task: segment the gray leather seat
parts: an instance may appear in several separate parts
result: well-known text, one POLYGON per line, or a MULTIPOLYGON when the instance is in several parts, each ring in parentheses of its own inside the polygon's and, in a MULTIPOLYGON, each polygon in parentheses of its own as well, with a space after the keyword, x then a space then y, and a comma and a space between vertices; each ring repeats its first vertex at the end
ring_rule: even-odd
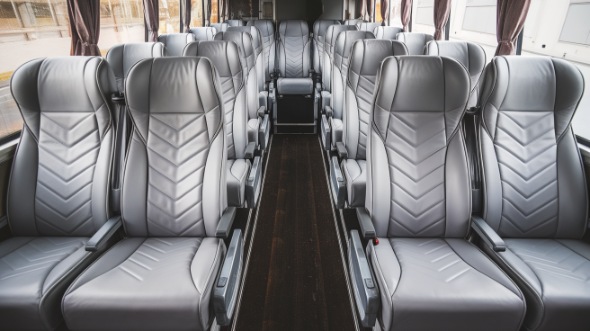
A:
MULTIPOLYGON (((326 140, 324 132, 322 138, 324 142, 324 148, 329 149, 335 148, 336 142, 342 141, 344 102, 344 94, 350 58, 352 47, 356 41, 366 39, 374 39, 374 35, 370 32, 364 31, 344 31, 339 33, 335 43, 333 56, 332 77, 331 85, 332 89, 331 102, 330 106, 326 112, 327 120, 329 123, 331 131, 331 138, 326 140)), ((322 126, 322 131, 326 132, 326 128, 322 126)))
POLYGON ((545 57, 495 57, 487 67, 480 96, 482 111, 479 132, 484 175, 484 203, 483 220, 504 240, 496 239, 496 245, 483 245, 493 258, 519 285, 527 298, 527 313, 524 326, 527 330, 587 330, 590 323, 590 288, 588 280, 590 273, 590 244, 581 240, 587 228, 588 210, 588 198, 583 164, 574 134, 570 125, 584 90, 584 79, 579 70, 568 61, 545 57))
POLYGON ((340 25, 340 21, 336 20, 319 19, 314 22, 313 29, 313 68, 316 74, 321 74, 322 70, 324 51, 324 46, 326 33, 330 25, 340 25))
POLYGON ((185 57, 143 60, 132 69, 126 82, 127 102, 134 127, 125 167, 122 197, 122 219, 128 236, 110 249, 75 280, 63 298, 63 313, 69 330, 204 330, 209 328, 213 319, 212 291, 226 251, 223 239, 216 237, 221 216, 227 208, 225 174, 226 154, 222 107, 214 66, 206 58, 185 57))
POLYGON ((341 166, 346 182, 347 199, 349 207, 363 207, 365 202, 366 180, 366 155, 367 139, 369 131, 370 115, 377 76, 381 64, 386 57, 407 55, 407 48, 402 42, 388 40, 376 40, 367 39, 356 42, 353 46, 350 57, 350 64, 347 77, 345 90, 342 139, 346 155, 342 161, 341 166))
POLYGON ((257 78, 257 83, 259 95, 259 104, 267 107, 267 101, 268 95, 265 84, 266 80, 264 70, 265 66, 263 52, 263 45, 262 38, 258 29, 254 26, 242 26, 238 27, 232 27, 228 28, 228 31, 239 31, 251 34, 252 40, 252 45, 254 50, 255 60, 255 71, 257 78))
MULTIPOLYGON (((369 214, 358 213, 373 228, 364 232, 365 238, 377 237, 379 242, 369 241, 367 252, 380 291, 381 307, 378 318, 383 330, 519 330, 525 313, 524 297, 512 280, 475 246, 465 239, 469 232, 471 212, 471 195, 464 142, 460 124, 469 95, 469 77, 462 65, 452 59, 426 56, 387 57, 383 62, 376 88, 367 148, 367 193, 365 205, 369 214)), ((357 234, 354 230, 351 235, 354 240, 351 254, 363 254, 357 234)), ((359 280, 355 270, 352 275, 357 291, 359 280)), ((370 278, 363 286, 369 285, 373 285, 370 278)))
POLYGON ((184 51, 184 56, 195 56, 206 57, 213 63, 219 76, 223 100, 224 118, 228 161, 226 162, 227 170, 226 178, 228 190, 227 195, 229 205, 240 207, 244 205, 245 195, 246 179, 251 167, 250 160, 245 158, 245 151, 248 144, 247 112, 245 78, 245 69, 240 60, 238 46, 233 42, 216 40, 212 41, 195 42, 187 45, 184 51))
POLYGON ((396 40, 397 34, 403 32, 403 29, 399 27, 387 26, 379 26, 374 29, 375 38, 378 39, 383 39, 396 40))
POLYGON ((164 46, 161 42, 149 43, 130 43, 113 46, 106 55, 106 59, 113 72, 115 77, 117 90, 121 93, 124 93, 124 83, 130 69, 138 62, 143 59, 160 57, 164 56, 164 46))
POLYGON ((360 31, 365 31, 373 33, 377 27, 382 26, 382 23, 378 22, 361 22, 357 24, 357 29, 360 31))
POLYGON ((195 40, 198 41, 208 41, 213 40, 215 35, 217 31, 215 27, 196 27, 190 29, 190 33, 191 33, 195 36, 195 40))
POLYGON ((225 22, 223 23, 213 23, 212 22, 211 27, 215 28, 216 32, 217 33, 221 32, 225 32, 229 26, 227 22, 226 24, 225 22))
POLYGON ((223 23, 227 23, 228 25, 228 27, 232 27, 243 26, 245 25, 243 20, 235 19, 229 19, 231 20, 227 20, 223 23))
POLYGON ((343 25, 350 25, 357 26, 359 24, 366 22, 365 20, 361 19, 349 19, 344 21, 343 25))
POLYGON ((165 56, 173 56, 177 57, 182 56, 184 48, 187 44, 191 42, 196 41, 195 35, 191 33, 173 33, 171 34, 164 34, 158 36, 158 42, 165 44, 165 56))
POLYGON ((112 124, 110 97, 116 90, 113 74, 105 60, 98 57, 64 57, 31 60, 14 72, 11 82, 12 92, 24 120, 24 126, 14 160, 8 189, 7 216, 13 236, 0 242, 0 328, 6 330, 54 330, 63 325, 60 302, 64 292, 73 279, 101 253, 105 247, 92 251, 85 249, 90 237, 97 232, 110 216, 108 197, 114 129, 112 124))
POLYGON ((312 68, 311 47, 309 32, 309 28, 307 22, 300 20, 287 20, 280 23, 278 31, 277 62, 278 70, 280 77, 277 82, 277 91, 279 94, 294 95, 310 95, 313 91, 313 82, 310 76, 310 72, 312 68))
POLYGON ((428 34, 423 33, 403 32, 399 32, 396 37, 397 40, 405 43, 408 49, 410 55, 421 55, 425 54, 425 47, 427 43, 433 40, 433 36, 428 34))
POLYGON ((247 22, 247 26, 255 26, 259 31, 262 39, 263 55, 263 62, 265 65, 264 75, 265 77, 265 82, 268 83, 271 79, 271 74, 273 74, 275 70, 275 60, 276 52, 275 33, 274 24, 272 20, 253 20, 247 22))

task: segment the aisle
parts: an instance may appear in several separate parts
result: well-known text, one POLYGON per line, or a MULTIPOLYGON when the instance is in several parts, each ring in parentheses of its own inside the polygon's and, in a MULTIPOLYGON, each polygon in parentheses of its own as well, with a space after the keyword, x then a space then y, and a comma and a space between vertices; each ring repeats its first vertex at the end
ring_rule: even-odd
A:
POLYGON ((259 208, 256 229, 235 330, 354 330, 355 328, 338 242, 332 209, 318 137, 314 135, 274 135, 272 144, 262 198, 259 208))

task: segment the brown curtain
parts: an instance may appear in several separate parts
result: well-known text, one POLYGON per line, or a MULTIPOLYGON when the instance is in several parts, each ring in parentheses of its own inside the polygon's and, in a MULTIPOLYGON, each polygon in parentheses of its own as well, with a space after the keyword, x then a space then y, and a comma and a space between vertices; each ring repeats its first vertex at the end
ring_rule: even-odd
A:
POLYGON ((182 0, 183 10, 182 14, 183 24, 184 31, 187 33, 190 32, 191 18, 192 15, 191 10, 191 0, 182 0))
POLYGON ((157 41, 159 28, 159 0, 143 0, 144 13, 145 29, 146 30, 145 39, 146 42, 153 42, 157 41))
POLYGON ((381 6, 380 11, 382 19, 382 22, 388 22, 389 18, 389 0, 380 0, 381 6))
POLYGON ((515 44, 517 39, 523 28, 528 12, 530 6, 531 0, 497 0, 497 25, 496 30, 498 44, 495 55, 514 55, 516 50, 515 44))
POLYGON ((202 1, 206 1, 206 15, 205 13, 206 21, 206 26, 210 26, 212 9, 212 4, 211 0, 204 0, 202 1))
POLYGON ((97 44, 100 32, 100 0, 88 0, 84 1, 72 0, 67 0, 67 4, 71 33, 71 48, 70 55, 94 56, 101 55, 97 44))
POLYGON ((434 0, 434 24, 435 28, 434 39, 437 40, 441 40, 443 37, 443 32, 449 18, 451 7, 451 0, 434 0))
POLYGON ((401 7, 400 12, 401 20, 403 27, 404 31, 408 31, 408 26, 410 21, 411 15, 412 4, 412 0, 401 0, 401 7))
POLYGON ((219 0, 220 12, 220 22, 225 22, 229 13, 229 0, 219 0))
POLYGON ((369 0, 358 0, 354 3, 356 3, 355 14, 358 16, 355 16, 361 19, 366 20, 367 12, 367 1, 369 0))

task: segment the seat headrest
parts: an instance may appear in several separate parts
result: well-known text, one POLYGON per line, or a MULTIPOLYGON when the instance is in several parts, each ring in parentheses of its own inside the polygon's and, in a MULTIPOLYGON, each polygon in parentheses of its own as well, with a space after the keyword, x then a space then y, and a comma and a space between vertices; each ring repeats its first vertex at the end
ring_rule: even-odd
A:
POLYGON ((191 42, 196 41, 195 36, 191 33, 174 33, 170 34, 165 34, 158 36, 158 41, 165 45, 165 56, 182 56, 183 49, 187 44, 191 42))
POLYGON ((227 23, 229 28, 230 27, 243 26, 244 26, 244 21, 236 19, 230 19, 232 20, 227 20, 223 23, 227 23))
POLYGON ((217 32, 216 28, 214 27, 197 27, 195 28, 191 28, 190 31, 195 37, 195 41, 200 41, 213 40, 214 37, 217 32))
POLYGON ((263 38, 268 37, 274 37, 275 30, 273 21, 271 20, 252 20, 247 22, 247 26, 253 26, 257 27, 260 33, 263 38))
POLYGON ((336 40, 339 34, 344 31, 348 31, 357 30, 356 25, 333 25, 329 27, 328 28, 325 37, 325 44, 331 48, 325 51, 327 51, 331 54, 333 54, 334 49, 333 49, 336 42, 336 40))
POLYGON ((307 22, 302 20, 287 20, 280 22, 279 29, 279 35, 281 38, 290 37, 309 37, 309 27, 307 22))
POLYGON ((111 48, 106 55, 106 59, 113 71, 116 81, 117 88, 122 94, 124 91, 124 82, 130 69, 139 61, 148 58, 164 56, 164 45, 159 42, 147 42, 145 43, 130 43, 118 45, 111 48))
POLYGON ((221 40, 230 41, 234 42, 237 46, 240 52, 240 57, 244 62, 244 64, 248 72, 255 67, 256 57, 253 45, 253 40, 250 34, 248 33, 236 30, 230 31, 215 34, 215 40, 221 40))
POLYGON ((348 62, 351 52, 353 44, 358 40, 369 39, 374 39, 374 35, 370 32, 366 31, 342 31, 338 36, 334 48, 334 64, 339 67, 348 62))
POLYGON ((350 72, 353 72, 359 76, 376 76, 384 59, 390 56, 403 56, 407 55, 407 49, 405 45, 399 41, 375 39, 365 39, 354 43, 350 56, 350 72))
POLYGON ((252 39, 252 45, 253 45, 256 56, 258 56, 262 51, 262 38, 258 29, 254 26, 231 26, 233 27, 229 27, 227 31, 239 31, 243 32, 248 33, 251 35, 252 39))
POLYGON ((385 26, 379 26, 375 28, 374 32, 376 39, 386 39, 395 40, 398 33, 404 32, 403 31, 403 29, 399 27, 385 26))
POLYGON ((329 27, 329 26, 334 25, 341 25, 340 21, 336 20, 327 20, 321 19, 323 20, 316 20, 314 23, 313 28, 313 32, 314 38, 323 37, 325 37, 326 34, 329 27))
POLYGON ((212 41, 201 41, 188 44, 184 50, 184 56, 195 56, 208 58, 214 65, 219 76, 222 77, 231 77, 234 81, 234 85, 238 87, 242 86, 244 83, 244 71, 240 58, 238 46, 233 42, 221 40, 214 40, 212 41))
POLYGON ((360 31, 366 31, 371 32, 373 33, 376 28, 382 25, 378 22, 362 22, 357 24, 357 29, 360 31))
POLYGON ((396 39, 405 43, 408 49, 410 55, 422 55, 425 51, 425 47, 428 42, 433 40, 433 36, 428 34, 420 33, 405 32, 397 33, 396 39))

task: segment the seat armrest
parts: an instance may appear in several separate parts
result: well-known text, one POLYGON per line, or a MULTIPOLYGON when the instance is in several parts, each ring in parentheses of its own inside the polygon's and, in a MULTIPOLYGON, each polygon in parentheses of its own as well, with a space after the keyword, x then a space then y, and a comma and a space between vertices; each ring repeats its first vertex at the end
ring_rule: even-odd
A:
POLYGON ((364 207, 356 207, 356 212, 359 223, 361 233, 364 239, 372 239, 376 237, 376 232, 370 216, 367 211, 364 207))
POLYGON ((237 296, 242 276, 244 243, 241 230, 236 229, 233 233, 226 255, 215 283, 213 291, 213 303, 217 324, 221 326, 226 326, 230 324, 235 308, 237 300, 237 296))
POLYGON ((326 114, 322 114, 321 118, 320 127, 320 131, 321 131, 320 135, 323 149, 328 151, 331 150, 331 138, 332 134, 331 131, 331 127, 327 117, 326 114))
POLYGON ((260 117, 264 117, 265 114, 267 114, 267 111, 265 106, 260 106, 257 112, 258 116, 260 117))
POLYGON ((336 148, 338 155, 340 159, 347 159, 348 157, 347 150, 343 142, 336 142, 336 148))
POLYGON ((245 152, 244 158, 246 159, 250 159, 250 160, 254 158, 254 155, 256 150, 256 146, 255 142, 250 142, 247 144, 244 154, 245 152))
POLYGON ((270 119, 269 114, 264 114, 260 123, 258 133, 258 139, 260 146, 261 150, 266 150, 267 147, 269 142, 270 136, 270 119))
POLYGON ((506 250, 506 246, 504 240, 480 217, 476 216, 472 216, 471 226, 474 231, 482 240, 485 244, 496 252, 502 252, 506 250))
POLYGON ((228 238, 234 221, 236 215, 237 209, 236 207, 227 207, 223 213, 217 227, 216 232, 216 237, 221 238, 228 238))
POLYGON ((330 185, 334 199, 335 206, 340 209, 344 207, 346 199, 346 180, 341 170, 338 160, 337 156, 332 156, 329 163, 330 178, 330 185))
POLYGON ((376 280, 366 257, 358 231, 352 229, 351 234, 349 248, 349 268, 351 276, 354 297, 357 309, 359 313, 360 320, 363 327, 371 328, 375 326, 376 319, 380 304, 380 295, 376 280))
POLYGON ((113 238, 117 231, 122 228, 122 223, 121 216, 114 216, 109 219, 87 242, 85 247, 85 251, 96 252, 112 238, 113 238))
POLYGON ((260 156, 256 156, 253 161, 250 171, 246 180, 246 199, 249 207, 254 208, 257 204, 261 189, 262 177, 262 162, 260 156))
POLYGON ((333 110, 331 106, 327 105, 326 104, 324 111, 326 115, 330 118, 333 116, 333 110))

